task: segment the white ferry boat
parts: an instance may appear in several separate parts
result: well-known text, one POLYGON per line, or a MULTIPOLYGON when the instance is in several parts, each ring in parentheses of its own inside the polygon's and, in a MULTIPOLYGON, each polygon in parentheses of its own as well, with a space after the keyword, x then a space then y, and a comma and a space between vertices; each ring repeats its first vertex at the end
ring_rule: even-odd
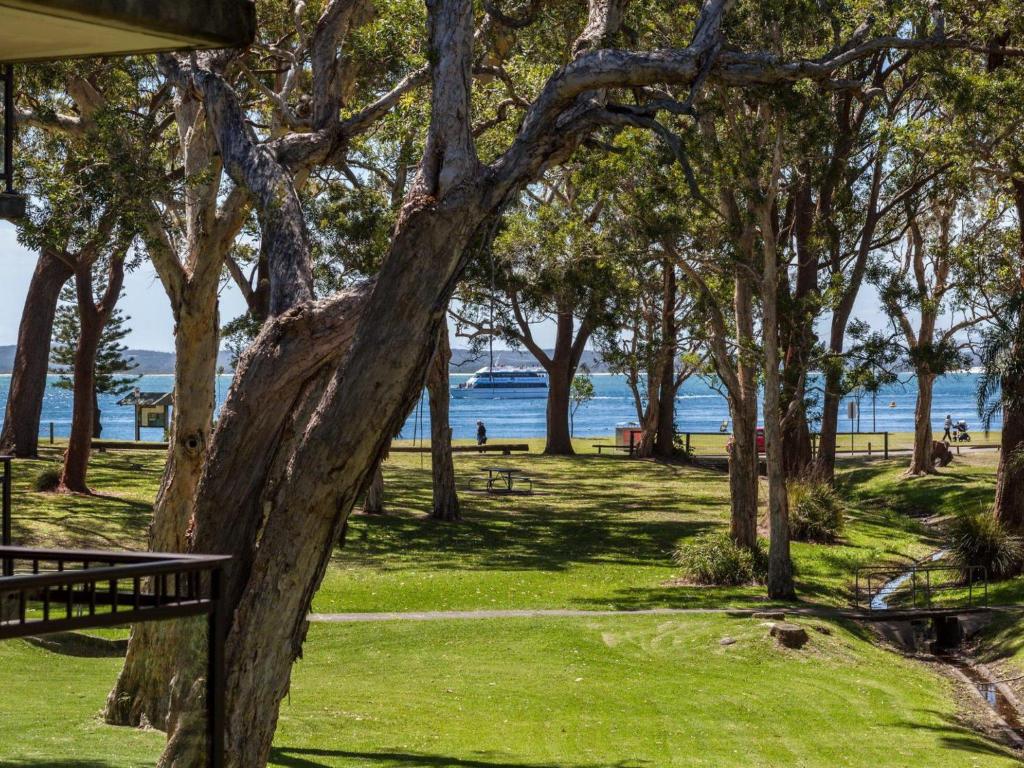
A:
POLYGON ((453 397, 466 398, 465 397, 503 399, 547 398, 548 382, 546 372, 539 368, 485 367, 477 371, 464 383, 452 390, 453 397))

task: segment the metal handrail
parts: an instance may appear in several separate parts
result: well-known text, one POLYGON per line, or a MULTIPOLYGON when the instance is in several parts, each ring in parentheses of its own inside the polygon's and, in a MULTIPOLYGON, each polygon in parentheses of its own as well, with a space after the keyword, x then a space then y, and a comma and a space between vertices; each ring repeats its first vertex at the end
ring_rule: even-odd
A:
POLYGON ((893 591, 893 595, 910 593, 910 610, 933 609, 943 607, 934 605, 933 598, 936 594, 967 589, 966 607, 973 607, 975 603, 975 587, 984 587, 978 605, 988 605, 988 584, 987 569, 983 566, 967 566, 945 565, 926 562, 903 566, 874 566, 866 568, 859 568, 855 571, 854 606, 859 609, 865 607, 870 611, 907 610, 905 605, 880 608, 874 606, 874 599, 885 587, 898 579, 904 579, 893 591), (951 581, 947 583, 933 583, 932 573, 967 573, 966 581, 951 581), (866 606, 861 604, 866 601, 866 606))
POLYGON ((206 691, 209 767, 220 768, 224 765, 225 681, 224 654, 226 613, 222 607, 223 573, 231 558, 227 556, 81 550, 52 550, 24 547, 0 546, 0 559, 13 575, 0 576, 0 640, 87 628, 113 626, 206 614, 208 623, 208 645, 206 691), (40 603, 42 617, 28 615, 31 603, 40 603), (24 563, 32 572, 14 574, 13 564, 24 563), (57 570, 40 571, 40 563, 56 563, 57 570), (13 616, 7 617, 12 605, 17 605, 13 616), (106 612, 97 611, 98 606, 109 606, 106 612))

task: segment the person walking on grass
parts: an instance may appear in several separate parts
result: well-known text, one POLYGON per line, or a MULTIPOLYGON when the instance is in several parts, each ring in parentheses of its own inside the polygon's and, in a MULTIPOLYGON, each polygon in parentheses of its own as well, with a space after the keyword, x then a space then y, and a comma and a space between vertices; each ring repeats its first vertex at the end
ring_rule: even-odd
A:
POLYGON ((477 444, 481 446, 485 445, 487 441, 487 433, 485 424, 482 420, 478 420, 477 425, 477 444))
POLYGON ((952 423, 951 415, 947 414, 944 421, 944 432, 943 441, 947 442, 951 442, 953 438, 951 433, 952 423))

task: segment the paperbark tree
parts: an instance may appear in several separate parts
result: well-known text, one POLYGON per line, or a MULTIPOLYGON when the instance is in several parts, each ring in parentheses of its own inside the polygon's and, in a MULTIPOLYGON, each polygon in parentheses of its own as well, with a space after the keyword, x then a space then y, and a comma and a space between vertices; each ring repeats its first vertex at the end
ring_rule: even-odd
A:
POLYGON ((22 314, 0 441, 0 453, 21 458, 35 457, 37 453, 42 405, 45 392, 51 339, 57 305, 62 288, 74 273, 72 267, 55 248, 43 247, 31 279, 22 314))

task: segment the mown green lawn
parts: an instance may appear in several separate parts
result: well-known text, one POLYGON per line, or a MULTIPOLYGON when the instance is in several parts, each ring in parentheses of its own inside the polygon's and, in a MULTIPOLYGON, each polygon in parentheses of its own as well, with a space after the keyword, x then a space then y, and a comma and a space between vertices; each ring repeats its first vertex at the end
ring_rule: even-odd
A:
MULTIPOLYGON (((800 651, 779 649, 758 620, 703 615, 668 618, 655 616, 369 623, 313 626, 283 709, 271 764, 284 767, 373 766, 380 768, 605 768, 837 766, 997 767, 1019 764, 1007 750, 973 733, 959 722, 950 684, 926 668, 873 646, 856 628, 818 620, 798 620, 810 629, 811 642, 800 651), (725 636, 737 640, 732 646, 719 644, 725 636)), ((4 696, 0 698, 0 765, 10 768, 123 768, 153 764, 162 736, 103 726, 95 716, 118 669, 116 660, 66 658, 14 641, 0 646, 4 696)))
MULTIPOLYGON (((703 614, 693 615, 313 624, 283 712, 272 764, 292 768, 335 766, 494 768, 659 768, 663 766, 997 766, 1018 764, 1010 753, 961 724, 948 681, 922 666, 878 648, 856 627, 818 620, 799 620, 811 627, 811 645, 800 651, 779 650, 757 620, 703 614)), ((673 586, 672 547, 692 535, 728 525, 728 485, 723 472, 614 457, 545 458, 535 452, 508 458, 458 454, 460 486, 494 463, 516 465, 535 478, 538 492, 529 498, 462 494, 465 522, 450 525, 429 520, 429 456, 394 452, 386 468, 387 515, 352 517, 345 547, 339 548, 313 608, 325 612, 516 608, 625 608, 748 605, 763 601, 761 587, 728 590, 673 586)), ((71 658, 16 642, 0 644, 0 767, 111 768, 152 765, 163 736, 108 728, 97 717, 120 660, 71 658)), ((803 599, 845 605, 856 566, 923 556, 939 545, 934 536, 904 513, 940 513, 991 498, 992 464, 975 456, 951 466, 941 478, 901 479, 904 461, 844 463, 839 486, 851 505, 845 540, 836 546, 793 545, 803 599)), ((161 470, 161 453, 136 451, 97 455, 90 474, 96 497, 32 493, 31 480, 47 461, 16 463, 15 536, 17 543, 141 547, 161 470)), ((1005 644, 1021 648, 1013 627, 1002 629, 1005 644)))
MULTIPOLYGON (((589 440, 579 440, 577 458, 541 456, 541 441, 530 441, 531 453, 506 456, 455 454, 464 520, 457 524, 432 521, 426 514, 431 502, 429 454, 393 453, 385 466, 386 515, 352 515, 345 546, 337 549, 313 608, 317 613, 538 608, 622 609, 660 607, 743 606, 763 601, 762 587, 725 589, 678 586, 671 552, 678 543, 697 534, 728 526, 728 477, 720 471, 594 454, 589 440), (465 491, 466 485, 493 464, 518 467, 535 479, 536 492, 533 496, 496 497, 465 491)), ((937 477, 907 480, 902 477, 905 460, 846 459, 841 465, 840 490, 850 501, 848 530, 835 546, 793 544, 801 598, 835 606, 849 603, 855 570, 860 566, 920 558, 939 547, 938 539, 907 514, 932 514, 985 505, 994 485, 992 454, 974 453, 966 454, 937 477)), ((47 462, 16 462, 15 542, 70 546, 142 547, 163 459, 161 452, 135 451, 96 454, 89 477, 97 497, 65 496, 30 492, 31 481, 47 462)))

